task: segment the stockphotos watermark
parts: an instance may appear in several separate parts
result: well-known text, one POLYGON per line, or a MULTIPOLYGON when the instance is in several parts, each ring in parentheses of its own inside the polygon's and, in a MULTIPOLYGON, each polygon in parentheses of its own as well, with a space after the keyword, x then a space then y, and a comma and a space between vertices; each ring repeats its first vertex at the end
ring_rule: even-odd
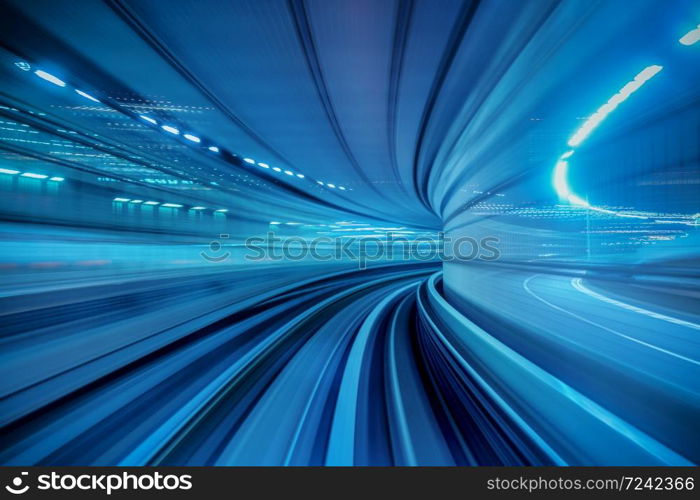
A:
MULTIPOLYGON (((348 236, 304 238, 297 236, 282 237, 273 232, 269 232, 264 236, 247 237, 243 245, 246 251, 243 259, 249 262, 274 261, 284 260, 294 262, 309 260, 322 262, 337 261, 357 261, 359 269, 365 269, 370 262, 387 261, 417 261, 427 262, 439 260, 447 262, 476 260, 493 261, 500 258, 500 252, 498 248, 499 239, 494 236, 475 238, 468 236, 451 237, 441 231, 434 236, 408 238, 389 232, 383 235, 371 236, 348 236)), ((232 257, 231 245, 226 246, 231 235, 222 233, 218 239, 210 242, 208 250, 201 252, 201 257, 209 262, 220 263, 228 261, 232 257)))
POLYGON ((146 491, 150 490, 161 491, 192 490, 192 476, 188 474, 163 474, 159 472, 139 473, 135 474, 126 472, 103 474, 64 474, 53 471, 49 474, 40 474, 31 479, 28 472, 22 471, 11 480, 9 484, 5 484, 5 490, 14 495, 22 495, 31 490, 48 491, 59 491, 94 492, 109 495, 116 491, 146 491))

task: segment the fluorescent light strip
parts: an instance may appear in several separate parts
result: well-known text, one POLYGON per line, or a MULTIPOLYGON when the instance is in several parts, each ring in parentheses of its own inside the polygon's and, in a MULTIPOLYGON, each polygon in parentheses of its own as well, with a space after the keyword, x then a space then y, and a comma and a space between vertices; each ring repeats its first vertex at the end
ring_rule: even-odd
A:
POLYGON ((152 206, 159 205, 159 202, 153 201, 147 201, 142 204, 152 206))
POLYGON ((569 150, 561 155, 560 159, 563 160, 567 159, 573 155, 574 151, 575 150, 569 150))
POLYGON ((250 158, 244 158, 243 161, 249 164, 255 164, 255 160, 254 160, 250 158))
POLYGON ((16 170, 1 168, 0 169, 0 173, 11 175, 15 175, 20 173, 20 171, 16 170))
POLYGON ((213 152, 218 153, 220 152, 219 148, 215 146, 211 146, 207 149, 213 152))
POLYGON ((37 70, 33 73, 39 77, 56 85, 61 87, 65 87, 66 83, 55 76, 51 74, 41 70, 37 70))
POLYGON ((567 176, 568 164, 566 161, 558 161, 555 167, 554 174, 554 186, 557 193, 560 197, 566 199, 570 194, 570 190, 568 186, 567 176))
POLYGON ((180 208, 184 205, 172 203, 165 203, 161 205, 162 207, 173 208, 180 208))
POLYGON ((75 89, 75 92, 83 97, 84 97, 95 102, 100 103, 100 102, 98 99, 87 93, 77 89, 75 89))
POLYGON ((200 143, 201 141, 202 140, 198 137, 191 134, 185 134, 182 136, 186 139, 196 143, 200 143))
POLYGON ((154 119, 148 116, 144 115, 139 115, 140 118, 152 124, 157 125, 158 122, 154 119))
POLYGON ((700 40, 700 24, 697 27, 689 32, 679 39, 679 42, 684 45, 689 46, 694 44, 700 40))
POLYGON ((570 147, 576 147, 580 145, 603 120, 623 102, 656 74, 664 68, 658 65, 652 65, 643 70, 631 81, 626 84, 619 92, 614 95, 592 115, 591 115, 567 142, 570 147))
POLYGON ((192 209, 190 210, 195 210, 200 211, 198 210, 203 210, 207 207, 199 206, 195 206, 190 208, 192 209))
POLYGON ((22 177, 25 177, 37 179, 44 179, 48 178, 48 175, 32 173, 30 172, 26 172, 21 174, 22 177))
POLYGON ((177 135, 180 133, 179 129, 176 129, 178 128, 167 125, 162 125, 162 129, 170 133, 177 135))
POLYGON ((57 182, 61 182, 65 180, 63 177, 59 177, 55 176, 48 179, 51 181, 57 182))
POLYGON ((127 198, 116 197, 118 198, 114 198, 113 201, 118 202, 128 202, 131 200, 127 198))

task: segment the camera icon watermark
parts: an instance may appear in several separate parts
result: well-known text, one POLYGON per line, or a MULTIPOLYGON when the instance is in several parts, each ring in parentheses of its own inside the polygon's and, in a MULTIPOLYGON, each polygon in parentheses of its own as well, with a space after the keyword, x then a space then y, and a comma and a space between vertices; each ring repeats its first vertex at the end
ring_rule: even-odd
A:
POLYGON ((209 243, 209 247, 208 251, 199 252, 201 257, 209 262, 216 263, 220 263, 226 261, 231 256, 231 252, 224 250, 223 253, 219 253, 223 249, 223 245, 220 240, 230 239, 230 234, 223 233, 219 235, 219 240, 214 240, 209 243))
POLYGON ((29 485, 23 485, 23 477, 28 475, 28 472, 21 472, 19 476, 14 477, 12 480, 11 485, 6 485, 5 488, 7 491, 13 494, 18 495, 26 493, 29 489, 29 485))

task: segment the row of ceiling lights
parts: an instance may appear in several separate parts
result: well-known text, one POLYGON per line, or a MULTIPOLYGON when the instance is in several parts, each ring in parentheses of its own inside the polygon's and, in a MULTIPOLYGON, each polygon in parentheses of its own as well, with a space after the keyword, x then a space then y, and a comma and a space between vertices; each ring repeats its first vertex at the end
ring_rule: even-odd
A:
MULTIPOLYGON (((202 139, 198 136, 191 133, 181 133, 180 129, 172 125, 166 124, 161 124, 154 118, 144 114, 140 114, 139 118, 155 127, 159 127, 164 131, 174 135, 180 135, 185 139, 196 144, 202 144, 202 139)), ((254 159, 245 157, 243 161, 248 164, 257 166, 266 169, 270 169, 278 173, 283 173, 289 176, 301 179, 305 179, 306 175, 277 167, 271 167, 267 163, 261 162, 256 162, 254 159)), ((42 70, 35 70, 34 74, 43 79, 60 87, 66 87, 67 83, 55 76, 42 70)), ((344 186, 318 180, 315 183, 320 186, 343 191, 348 190, 344 186)), ((86 92, 79 89, 75 88, 75 92, 79 95, 94 102, 101 103, 99 99, 86 92)), ((16 66, 25 71, 29 71, 32 66, 28 63, 23 61, 15 63, 16 66)), ((214 153, 220 153, 220 148, 215 145, 208 145, 207 149, 214 153)))
MULTIPOLYGON (((278 173, 283 173, 289 176, 296 177, 300 179, 304 179, 306 175, 299 173, 294 173, 293 171, 281 169, 280 167, 271 167, 266 163, 261 162, 257 162, 251 158, 244 158, 243 161, 251 165, 256 165, 259 167, 266 169, 270 169, 278 173)), ((316 183, 321 186, 325 186, 332 189, 337 188, 344 191, 347 189, 344 186, 336 185, 332 183, 328 183, 318 180, 317 179, 316 183)))
MULTIPOLYGON (((122 197, 117 197, 113 199, 113 202, 119 203, 139 205, 154 206, 158 206, 166 208, 184 208, 184 205, 175 203, 163 203, 156 201, 145 200, 139 199, 134 199, 122 197)), ((189 210, 200 211, 207 210, 207 207, 201 206, 193 206, 189 208, 189 210)), ((217 209, 213 211, 216 213, 224 213, 228 212, 228 209, 217 209)))
POLYGON ((18 175, 21 177, 31 178, 41 180, 47 180, 55 182, 62 182, 65 180, 63 177, 55 176, 49 176, 49 175, 30 172, 23 172, 14 169, 0 168, 0 174, 11 175, 18 175))
MULTIPOLYGON (((183 208, 183 204, 171 203, 164 203, 153 201, 117 197, 112 201, 122 203, 141 204, 151 206, 159 206, 169 208, 183 208)), ((47 179, 59 182, 65 180, 63 177, 52 177, 42 174, 37 174, 28 172, 22 173, 18 171, 9 169, 0 169, 0 173, 13 175, 18 173, 22 176, 40 179, 47 179)), ((35 70, 34 74, 40 78, 60 87, 66 87, 67 83, 55 76, 42 70, 35 70)), ((94 102, 101 103, 99 99, 79 89, 75 88, 75 92, 79 95, 94 102)), ((14 64, 23 71, 28 71, 32 68, 27 62, 19 62, 14 64)), ((162 125, 162 129, 173 134, 179 134, 180 132, 177 128, 166 125, 162 125)), ((187 133, 182 136, 188 140, 197 143, 201 142, 200 138, 191 134, 187 133)), ((152 124, 157 126, 157 121, 145 115, 139 117, 152 124)), ((194 206, 189 210, 206 210, 208 207, 198 206, 194 206)), ((219 148, 211 146, 207 148, 213 152, 219 152, 219 148)), ((226 213, 229 209, 217 209, 213 212, 222 213, 226 213)))

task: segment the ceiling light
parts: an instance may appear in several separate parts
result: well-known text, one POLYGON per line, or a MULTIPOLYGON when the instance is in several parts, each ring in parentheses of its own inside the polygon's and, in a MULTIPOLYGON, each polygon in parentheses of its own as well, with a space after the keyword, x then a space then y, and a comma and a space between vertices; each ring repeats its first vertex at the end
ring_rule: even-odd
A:
POLYGON ((34 72, 37 76, 43 79, 61 87, 65 87, 66 83, 55 76, 41 70, 38 70, 34 72))
POLYGON ((688 46, 695 44, 700 38, 700 25, 697 26, 697 27, 686 34, 678 41, 682 44, 688 46))
POLYGON ((152 124, 157 124, 157 121, 154 119, 148 116, 144 115, 139 115, 140 118, 152 124))
POLYGON ((75 92, 80 95, 86 98, 95 102, 100 103, 100 102, 98 99, 87 93, 77 89, 75 89, 75 92))

